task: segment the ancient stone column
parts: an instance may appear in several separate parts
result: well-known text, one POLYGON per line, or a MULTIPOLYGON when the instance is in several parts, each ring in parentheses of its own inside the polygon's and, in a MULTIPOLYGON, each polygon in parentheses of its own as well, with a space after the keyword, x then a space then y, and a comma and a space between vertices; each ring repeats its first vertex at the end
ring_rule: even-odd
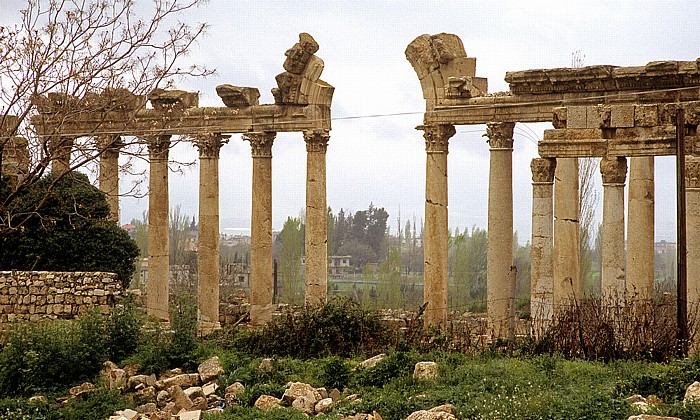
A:
POLYGON ((624 191, 627 168, 627 161, 625 157, 606 156, 600 160, 600 171, 602 176, 603 186, 602 244, 601 295, 605 298, 612 299, 612 302, 617 302, 623 297, 625 290, 625 265, 624 220, 624 191))
POLYGON ((70 171, 70 161, 74 140, 74 138, 63 136, 53 136, 48 139, 48 144, 47 144, 50 156, 51 164, 51 171, 55 173, 60 174, 70 171))
POLYGON ((272 235, 272 174, 271 163, 272 157, 271 150, 276 133, 272 132, 245 133, 242 138, 250 142, 253 161, 252 188, 251 235, 250 256, 250 316, 252 325, 262 325, 270 320, 273 308, 272 235))
POLYGON ((580 274, 579 219, 578 158, 558 158, 556 163, 554 187, 554 268, 553 295, 554 315, 570 306, 574 299, 580 297, 580 274))
POLYGON ((647 157, 630 157, 628 210, 626 256, 626 288, 627 296, 636 300, 653 300, 654 281, 654 156, 647 157))
POLYGON ((687 283, 688 287, 687 294, 688 310, 689 318, 700 316, 698 312, 700 308, 700 157, 692 156, 686 156, 686 235, 687 257, 687 283))
POLYGON ((110 219, 118 224, 120 215, 119 212, 119 149, 124 146, 120 137, 111 135, 98 138, 98 146, 101 151, 99 162, 99 188, 104 193, 110 208, 110 219))
POLYGON ((486 134, 490 148, 489 186, 488 203, 488 240, 487 263, 487 312, 490 331, 497 337, 507 337, 508 329, 509 304, 512 291, 509 274, 513 261, 513 209, 512 174, 513 130, 516 123, 508 122, 487 124, 487 130, 486 134))
POLYGON ((303 132, 307 151, 306 204, 305 257, 305 280, 306 284, 305 295, 305 304, 310 307, 326 303, 327 291, 327 253, 326 190, 326 153, 329 136, 328 130, 317 129, 303 132))
POLYGON ((448 284, 448 177, 447 168, 448 144, 449 140, 456 132, 454 125, 433 125, 431 126, 420 126, 416 128, 424 131, 427 157, 426 162, 426 195, 424 236, 423 240, 424 248, 424 301, 427 305, 425 313, 426 325, 445 326, 447 320, 448 284))
POLYGON ((532 231, 531 254, 531 317, 533 322, 532 326, 534 334, 539 337, 546 329, 552 319, 553 309, 553 185, 556 160, 552 159, 534 158, 531 162, 533 189, 532 231))
POLYGON ((166 135, 150 137, 147 141, 150 164, 149 189, 148 234, 148 276, 146 288, 147 298, 147 312, 150 317, 165 321, 169 320, 168 305, 169 283, 169 202, 168 179, 168 161, 170 141, 170 136, 166 135))
POLYGON ((219 227, 219 151, 223 144, 221 133, 197 135, 194 144, 198 147, 200 163, 199 188, 198 246, 198 283, 197 294, 199 329, 202 334, 207 334, 219 328, 219 288, 220 284, 219 265, 219 227))

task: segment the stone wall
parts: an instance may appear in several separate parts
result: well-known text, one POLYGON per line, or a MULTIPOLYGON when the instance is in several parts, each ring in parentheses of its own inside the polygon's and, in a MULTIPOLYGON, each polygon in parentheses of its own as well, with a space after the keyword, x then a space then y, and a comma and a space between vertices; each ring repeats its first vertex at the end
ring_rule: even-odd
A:
POLYGON ((18 320, 38 321, 42 319, 71 319, 86 312, 93 307, 98 307, 101 313, 107 314, 122 295, 122 286, 114 273, 90 272, 0 271, 0 325, 18 320))

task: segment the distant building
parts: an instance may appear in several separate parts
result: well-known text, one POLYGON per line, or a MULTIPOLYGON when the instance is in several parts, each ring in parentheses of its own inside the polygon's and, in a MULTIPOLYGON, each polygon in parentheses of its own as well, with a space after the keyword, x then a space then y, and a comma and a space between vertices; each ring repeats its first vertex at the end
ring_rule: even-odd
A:
POLYGON ((655 242, 654 247, 654 249, 655 253, 660 254, 664 254, 668 252, 675 252, 676 250, 676 243, 668 242, 664 240, 663 240, 659 242, 655 242))
POLYGON ((130 237, 131 238, 133 239, 135 236, 137 229, 136 225, 130 224, 121 225, 122 229, 126 230, 130 237))
POLYGON ((352 257, 348 255, 344 256, 330 256, 330 272, 332 277, 339 277, 343 273, 346 268, 350 267, 350 262, 352 257))

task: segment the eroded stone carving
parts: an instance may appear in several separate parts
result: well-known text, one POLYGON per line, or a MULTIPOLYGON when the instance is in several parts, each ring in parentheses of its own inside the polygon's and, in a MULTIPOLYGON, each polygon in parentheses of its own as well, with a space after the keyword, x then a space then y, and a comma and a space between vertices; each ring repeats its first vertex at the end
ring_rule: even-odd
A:
POLYGON ((686 156, 685 164, 686 186, 688 188, 700 189, 700 157, 692 156, 686 156))
POLYGON ((219 158, 219 153, 222 146, 227 143, 229 136, 224 136, 220 133, 208 133, 206 134, 201 134, 194 136, 194 144, 199 150, 200 158, 219 158))
POLYGON ((603 184, 624 184, 625 182, 627 171, 627 159, 623 157, 606 156, 600 159, 600 170, 603 182, 603 184))
POLYGON ((533 183, 552 183, 554 180, 554 174, 556 167, 556 159, 540 158, 533 158, 530 165, 532 173, 532 177, 533 183))
POLYGON ((157 135, 145 138, 149 153, 150 159, 167 159, 170 145, 170 135, 157 135))
POLYGON ((426 152, 431 153, 448 153, 448 147, 449 139, 456 134, 456 128, 452 125, 429 125, 427 126, 418 126, 417 129, 424 131, 423 137, 424 136, 426 148, 426 152))
POLYGON ((559 92, 615 91, 637 89, 669 88, 689 86, 696 86, 700 81, 700 61, 662 61, 650 62, 646 66, 628 67, 620 67, 608 65, 602 65, 572 68, 536 69, 523 71, 507 72, 505 79, 510 85, 510 91, 515 94, 545 94, 559 92))
POLYGON ((304 138, 306 145, 307 152, 320 152, 324 153, 326 152, 329 139, 330 135, 328 130, 320 129, 316 129, 314 130, 310 130, 304 131, 304 138))
POLYGON ((515 123, 511 122, 499 122, 497 123, 488 123, 486 134, 483 135, 489 138, 487 141, 492 149, 513 149, 513 132, 515 123))
POLYGON ((216 87, 216 91, 219 96, 227 107, 237 108, 250 106, 259 105, 259 100, 260 94, 258 88, 233 86, 229 84, 224 84, 216 87))
POLYGON ((252 157, 272 157, 271 149, 276 136, 276 132, 252 132, 243 134, 243 140, 250 141, 252 157))
POLYGON ((300 33, 299 42, 285 52, 287 58, 283 66, 286 71, 276 76, 278 87, 271 90, 277 104, 295 104, 299 105, 316 104, 330 105, 334 88, 327 83, 319 79, 324 67, 323 60, 314 55, 319 46, 312 36, 306 33, 300 33))
POLYGON ((451 34, 441 33, 436 35, 421 35, 409 44, 405 51, 406 58, 411 63, 421 82, 423 93, 429 107, 441 104, 447 99, 467 99, 477 96, 483 96, 487 91, 487 79, 475 77, 476 65, 476 58, 467 57, 462 42, 458 36, 451 34))
POLYGON ((166 90, 158 88, 154 90, 148 97, 154 109, 162 111, 175 110, 182 110, 199 106, 198 105, 198 93, 194 92, 188 92, 180 90, 166 90))

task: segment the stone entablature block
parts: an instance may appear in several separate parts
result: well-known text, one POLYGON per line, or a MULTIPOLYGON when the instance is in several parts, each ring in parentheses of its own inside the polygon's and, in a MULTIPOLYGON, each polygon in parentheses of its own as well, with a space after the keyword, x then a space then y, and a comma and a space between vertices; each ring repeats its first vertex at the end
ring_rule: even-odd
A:
POLYGON ((615 156, 659 156, 675 154, 676 128, 676 115, 679 108, 683 108, 685 112, 686 140, 686 153, 690 155, 700 155, 700 137, 697 132, 697 127, 700 123, 700 101, 657 104, 633 104, 578 106, 559 107, 553 109, 553 123, 556 128, 544 131, 543 139, 538 146, 540 157, 600 157, 608 155, 615 156))
POLYGON ((39 321, 43 319, 71 319, 83 314, 93 307, 97 307, 101 313, 108 314, 114 306, 122 298, 122 286, 116 275, 112 273, 94 272, 62 272, 30 271, 0 271, 0 326, 15 321, 39 321))
POLYGON ((655 89, 665 89, 700 85, 700 58, 695 61, 662 61, 650 62, 646 66, 628 67, 621 67, 606 65, 591 66, 576 68, 537 69, 511 72, 507 72, 505 79, 509 84, 512 94, 540 94, 603 91, 620 91, 640 89, 646 90, 655 89))

